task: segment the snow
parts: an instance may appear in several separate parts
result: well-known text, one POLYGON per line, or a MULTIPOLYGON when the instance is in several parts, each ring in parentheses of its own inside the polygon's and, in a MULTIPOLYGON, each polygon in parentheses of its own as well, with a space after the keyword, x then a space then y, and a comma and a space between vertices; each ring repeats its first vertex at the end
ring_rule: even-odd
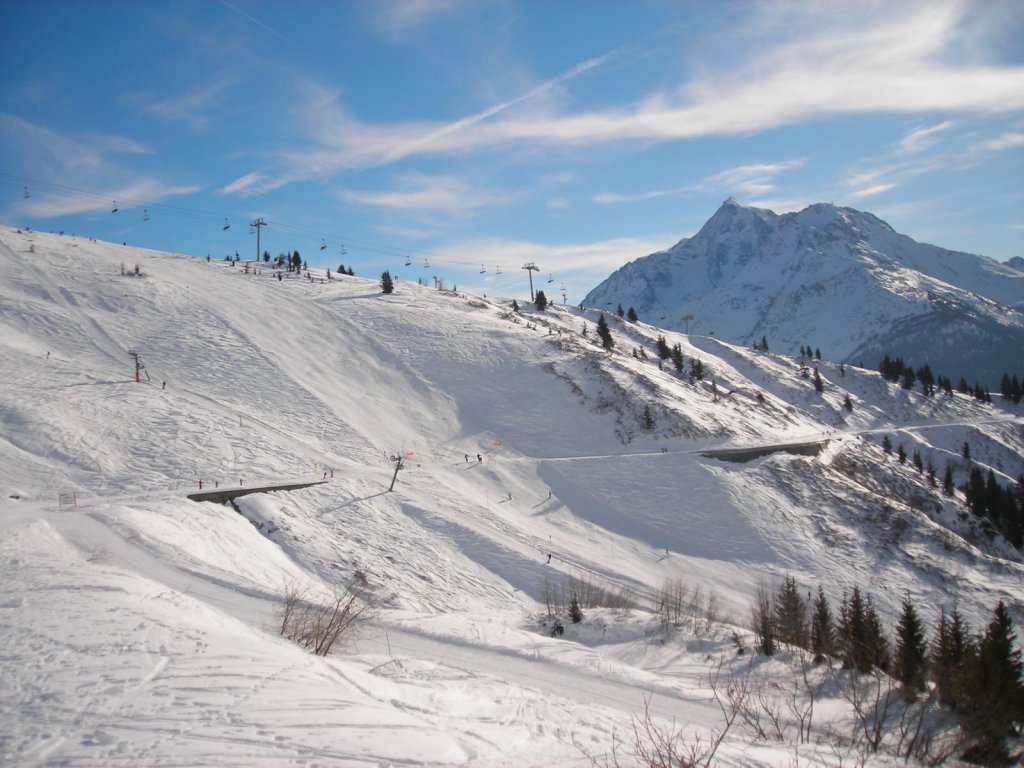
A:
POLYGON ((1003 372, 1016 372, 1024 353, 1024 272, 985 257, 951 251, 911 240, 872 214, 818 202, 799 212, 782 215, 749 206, 729 198, 695 235, 662 252, 640 258, 620 268, 586 296, 583 304, 596 307, 633 307, 640 318, 670 329, 689 331, 747 345, 767 339, 773 351, 792 354, 808 344, 835 360, 877 366, 884 355, 899 356, 917 368, 928 362, 937 374, 983 382, 995 389, 1003 372))
MULTIPOLYGON (((608 354, 595 343, 596 311, 562 307, 514 315, 509 300, 483 299, 400 282, 389 297, 370 279, 311 279, 150 251, 0 227, 0 532, 0 762, 12 765, 159 765, 504 766, 587 765, 586 754, 605 755, 647 707, 656 722, 707 741, 723 719, 708 682, 716 672, 786 680, 795 659, 737 656, 733 633, 750 649, 749 606, 758 585, 791 573, 808 590, 821 583, 834 601, 855 584, 866 585, 890 622, 908 591, 928 621, 955 601, 976 627, 1000 598, 1024 621, 1024 569, 1019 552, 959 514, 963 509, 878 448, 882 434, 919 450, 941 470, 969 439, 973 456, 1007 483, 1024 471, 1024 421, 1018 408, 902 391, 869 371, 816 361, 827 388, 820 396, 800 373, 805 361, 610 318, 617 349, 608 354), (292 586, 324 598, 354 581, 364 582, 374 615, 330 657, 316 657, 278 636, 282 596, 292 586), (556 638, 546 598, 574 582, 633 597, 634 608, 588 608, 577 626, 555 605, 565 632, 556 638), (674 580, 699 591, 702 608, 680 627, 664 627, 653 609, 659 590, 674 580), (321 480, 329 482, 297 491, 244 495, 232 506, 190 502, 185 494, 205 488, 321 480), (828 441, 817 457, 775 452, 744 464, 701 456, 712 448, 795 444, 828 441), (691 384, 653 354, 660 333, 706 366, 707 378, 691 384), (136 384, 128 350, 139 351, 146 368, 136 384), (641 426, 645 404, 655 413, 655 430, 641 426), (393 492, 388 492, 398 454, 405 459, 393 492), (841 405, 847 392, 857 404, 850 414, 841 405)), ((721 765, 837 764, 850 759, 826 744, 761 743, 737 728, 717 753, 721 765)), ((825 687, 817 717, 848 733, 853 729, 849 704, 825 687)))

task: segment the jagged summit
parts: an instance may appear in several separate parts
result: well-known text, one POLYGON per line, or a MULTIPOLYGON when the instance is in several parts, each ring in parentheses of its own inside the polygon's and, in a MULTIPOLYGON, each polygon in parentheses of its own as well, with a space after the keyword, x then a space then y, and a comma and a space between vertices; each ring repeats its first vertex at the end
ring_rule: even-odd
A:
POLYGON ((631 305, 643 319, 667 328, 709 334, 744 345, 767 337, 776 351, 795 353, 807 343, 827 351, 832 359, 876 365, 885 354, 901 356, 915 365, 926 363, 950 376, 981 380, 995 387, 1002 373, 1018 369, 1024 356, 1024 272, 985 257, 948 250, 914 241, 871 213, 820 202, 795 213, 780 214, 746 205, 730 196, 695 235, 668 249, 626 264, 588 294, 583 303, 590 306, 631 305))

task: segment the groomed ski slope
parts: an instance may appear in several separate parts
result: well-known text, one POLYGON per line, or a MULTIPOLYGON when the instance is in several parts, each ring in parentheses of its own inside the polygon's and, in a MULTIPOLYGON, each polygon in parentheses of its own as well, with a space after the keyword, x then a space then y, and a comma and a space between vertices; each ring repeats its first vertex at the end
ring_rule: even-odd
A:
MULTIPOLYGON (((719 663, 744 670, 750 656, 736 657, 730 634, 747 634, 749 603, 758 585, 792 573, 808 591, 821 582, 834 601, 856 583, 869 590, 889 622, 909 592, 929 622, 954 600, 977 627, 1000 598, 1022 619, 1024 569, 1018 555, 999 538, 991 540, 912 470, 881 454, 881 434, 923 452, 941 471, 968 440, 974 457, 1009 481, 1024 471, 1024 428, 1019 412, 958 397, 944 401, 898 390, 870 372, 818 363, 827 391, 816 394, 796 360, 733 347, 709 338, 666 334, 709 373, 692 385, 653 355, 658 329, 610 320, 617 350, 610 355, 595 344, 596 311, 563 307, 513 314, 509 301, 442 292, 403 281, 386 297, 373 279, 273 276, 273 271, 3 227, 0 231, 0 492, 0 757, 13 765, 588 765, 582 750, 604 753, 650 700, 652 716, 706 738, 722 721, 707 680, 719 663), (325 594, 360 573, 378 605, 375 618, 334 657, 316 658, 276 636, 281 594, 292 584, 325 594), (560 639, 549 638, 543 592, 571 577, 636 594, 638 611, 592 609, 560 639), (719 622, 666 632, 649 609, 656 590, 674 578, 715 596, 719 622), (238 508, 188 502, 184 495, 204 484, 245 485, 324 478, 330 483, 301 491, 241 497, 238 508), (819 456, 772 455, 739 465, 703 458, 698 451, 714 447, 796 443, 829 440, 819 456), (136 384, 128 350, 140 352, 146 369, 136 384), (650 432, 641 427, 645 404, 657 422, 650 432), (76 507, 58 506, 58 493, 75 494, 76 507), (405 467, 388 493, 397 454, 405 467), (847 391, 857 404, 850 414, 840 405, 847 391)), ((755 744, 736 731, 717 755, 725 765, 790 763, 793 746, 755 744)), ((802 744, 802 760, 838 765, 830 747, 802 744)), ((850 715, 837 700, 822 710, 846 728, 850 715)), ((759 665, 768 675, 786 675, 782 659, 759 665)))

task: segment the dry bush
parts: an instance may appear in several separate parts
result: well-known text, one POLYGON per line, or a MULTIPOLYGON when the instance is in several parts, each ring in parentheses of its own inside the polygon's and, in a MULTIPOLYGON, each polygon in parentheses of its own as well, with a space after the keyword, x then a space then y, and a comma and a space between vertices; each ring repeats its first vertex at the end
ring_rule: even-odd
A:
POLYGON ((280 618, 280 635, 321 656, 328 655, 339 638, 348 634, 363 621, 369 617, 370 603, 364 599, 364 589, 356 579, 346 587, 335 590, 321 599, 309 599, 309 588, 292 584, 285 587, 280 618))

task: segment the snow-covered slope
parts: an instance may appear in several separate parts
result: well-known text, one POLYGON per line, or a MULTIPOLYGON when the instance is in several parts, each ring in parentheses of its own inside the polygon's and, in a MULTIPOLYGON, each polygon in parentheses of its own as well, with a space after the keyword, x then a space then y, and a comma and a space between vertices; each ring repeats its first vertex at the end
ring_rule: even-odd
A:
POLYGON ((806 344, 833 359, 876 367, 884 355, 899 356, 917 368, 925 363, 955 381, 961 376, 997 387, 1002 373, 1017 372, 1024 357, 1024 272, 994 260, 914 242, 871 214, 819 203, 796 213, 782 215, 743 205, 730 197, 697 234, 665 251, 630 262, 589 293, 583 303, 600 308, 633 306, 641 318, 670 329, 712 334, 734 343, 747 344, 767 339, 771 349, 793 355, 806 344))
MULTIPOLYGON (((505 302, 399 284, 389 297, 371 280, 271 273, 262 267, 216 262, 0 227, 0 675, 0 756, 15 765, 278 764, 562 765, 605 750, 646 704, 657 721, 683 723, 705 738, 722 720, 705 682, 711 668, 746 669, 729 637, 746 636, 750 602, 759 584, 791 573, 807 591, 821 583, 835 601, 856 583, 871 592, 888 621, 909 592, 929 622, 955 601, 977 627, 1000 598, 1022 619, 1024 564, 1012 547, 879 447, 882 435, 965 479, 962 443, 1005 484, 1024 472, 1024 420, 1011 407, 899 390, 871 371, 819 362, 825 391, 816 393, 805 361, 669 331, 667 340, 705 368, 703 381, 680 376, 652 352, 661 329, 609 319, 617 348, 609 354, 596 343, 596 312, 565 307, 515 314, 505 302), (339 656, 317 659, 276 636, 282 594, 293 584, 323 595, 357 578, 377 602, 377 616, 339 656), (552 639, 546 603, 570 581, 635 598, 635 610, 589 609, 583 623, 552 639), (700 592, 701 620, 667 630, 651 611, 659 588, 678 579, 700 592), (325 479, 329 482, 296 492, 241 496, 238 509, 185 499, 203 479, 205 488, 325 479), (740 463, 714 458, 714 450, 790 446, 740 463), (146 369, 137 384, 129 351, 139 352, 146 369), (396 455, 405 463, 390 494, 396 455)), ((790 748, 754 744, 738 729, 718 754, 724 765, 787 762, 790 748)), ((835 728, 851 728, 847 706, 838 697, 829 707, 835 728)), ((830 747, 804 745, 817 764, 836 760, 830 747)), ((758 672, 785 675, 785 660, 758 672)))

